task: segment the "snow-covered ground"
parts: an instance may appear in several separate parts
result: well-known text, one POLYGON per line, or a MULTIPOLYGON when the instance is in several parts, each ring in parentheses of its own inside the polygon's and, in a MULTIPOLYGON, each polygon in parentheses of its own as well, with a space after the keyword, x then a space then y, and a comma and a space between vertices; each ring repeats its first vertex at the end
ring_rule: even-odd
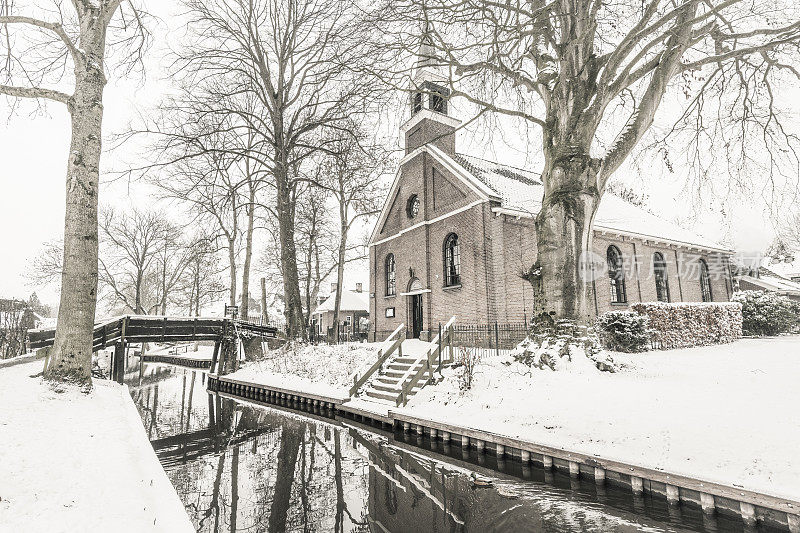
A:
POLYGON ((70 387, 58 393, 39 378, 29 377, 41 371, 42 360, 0 369, 0 532, 43 532, 104 531, 127 532, 162 531, 167 532, 194 531, 191 522, 149 443, 139 416, 126 388, 105 380, 94 380, 94 389, 89 395, 70 387))
POLYGON ((376 359, 381 343, 348 343, 337 345, 307 345, 291 344, 268 353, 265 359, 247 364, 239 370, 224 377, 250 382, 298 389, 313 393, 331 396, 347 396, 347 391, 352 385, 352 376, 355 372, 369 367, 376 359))
POLYGON ((743 339, 731 344, 633 354, 612 354, 624 367, 616 373, 599 372, 590 365, 571 365, 565 371, 531 370, 503 356, 484 359, 477 367, 474 386, 467 392, 458 391, 457 369, 446 369, 443 382, 425 388, 410 400, 408 406, 397 411, 485 430, 542 444, 714 481, 800 501, 800 335, 759 339, 743 339))

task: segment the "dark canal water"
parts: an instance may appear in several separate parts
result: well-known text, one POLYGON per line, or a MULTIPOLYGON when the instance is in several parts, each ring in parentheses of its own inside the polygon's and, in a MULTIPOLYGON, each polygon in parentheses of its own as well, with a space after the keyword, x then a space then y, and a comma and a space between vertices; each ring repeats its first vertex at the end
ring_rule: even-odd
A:
POLYGON ((493 456, 462 455, 460 448, 443 449, 441 444, 399 434, 393 435, 332 420, 236 401, 206 393, 205 372, 158 364, 146 364, 141 377, 133 372, 128 383, 155 451, 199 532, 476 532, 507 531, 562 532, 707 531, 766 531, 745 527, 741 521, 725 517, 707 518, 697 509, 669 507, 663 498, 635 497, 628 491, 596 487, 592 481, 577 481, 559 473, 547 473, 535 467, 523 469, 518 461, 506 460, 498 464, 493 456), (493 480, 490 487, 475 486, 471 473, 493 480))

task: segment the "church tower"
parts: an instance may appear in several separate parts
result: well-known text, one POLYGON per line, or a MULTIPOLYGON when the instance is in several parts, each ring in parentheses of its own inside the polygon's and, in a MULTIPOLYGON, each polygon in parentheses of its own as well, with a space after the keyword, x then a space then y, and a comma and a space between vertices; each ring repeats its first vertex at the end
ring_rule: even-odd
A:
POLYGON ((429 35, 424 32, 417 60, 412 73, 409 108, 411 117, 402 124, 401 131, 405 137, 405 151, 406 155, 424 144, 432 144, 451 156, 455 153, 455 132, 461 121, 450 116, 450 91, 447 87, 448 79, 435 55, 435 50, 429 35))

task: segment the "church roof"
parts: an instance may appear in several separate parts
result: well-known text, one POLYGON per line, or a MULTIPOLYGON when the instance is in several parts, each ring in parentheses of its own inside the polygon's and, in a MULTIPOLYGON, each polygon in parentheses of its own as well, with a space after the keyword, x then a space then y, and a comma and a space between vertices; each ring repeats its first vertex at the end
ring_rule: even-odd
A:
MULTIPOLYGON (((605 194, 602 198, 595 219, 594 226, 596 230, 616 231, 639 236, 697 246, 721 251, 726 250, 721 244, 664 219, 613 194, 605 194)), ((544 189, 538 173, 464 154, 455 154, 452 159, 471 175, 491 190, 504 208, 533 216, 540 210, 544 189)))

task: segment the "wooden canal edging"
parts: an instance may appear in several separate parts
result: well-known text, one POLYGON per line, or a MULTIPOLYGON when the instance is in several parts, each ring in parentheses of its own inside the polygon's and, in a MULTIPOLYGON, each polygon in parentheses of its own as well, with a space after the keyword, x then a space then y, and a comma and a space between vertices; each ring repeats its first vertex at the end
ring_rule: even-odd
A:
POLYGON ((348 396, 332 397, 318 394, 302 392, 287 388, 269 385, 260 384, 209 374, 207 389, 213 392, 225 393, 232 396, 280 406, 288 407, 296 410, 314 412, 319 415, 322 411, 327 418, 335 418, 336 407, 348 400, 348 396))
POLYGON ((483 430, 418 417, 407 413, 388 410, 386 414, 370 411, 362 406, 349 406, 347 398, 333 398, 280 387, 271 386, 209 375, 208 390, 223 393, 227 396, 248 399, 299 411, 322 411, 328 419, 342 418, 403 432, 415 432, 420 437, 427 436, 432 440, 437 440, 480 453, 491 453, 527 464, 536 464, 547 471, 560 470, 569 473, 570 477, 591 478, 599 485, 609 484, 629 489, 636 497, 645 493, 665 496, 670 505, 696 505, 709 515, 716 513, 740 515, 745 524, 751 525, 762 522, 796 533, 800 533, 800 501, 756 492, 733 486, 575 452, 483 430))
POLYGON ((432 440, 440 439, 446 442, 452 442, 466 449, 473 448, 479 452, 493 451, 498 457, 506 456, 526 463, 533 462, 540 464, 545 470, 560 469, 575 477, 591 477, 598 484, 611 484, 629 488, 637 496, 645 492, 665 495, 669 504, 674 505, 685 503, 699 505, 706 514, 718 512, 740 515, 746 524, 752 525, 759 521, 786 528, 792 533, 800 533, 800 501, 769 495, 719 483, 706 481, 691 477, 574 452, 486 431, 431 420, 389 410, 389 415, 394 421, 395 427, 406 432, 414 431, 421 436, 427 434, 432 440))

